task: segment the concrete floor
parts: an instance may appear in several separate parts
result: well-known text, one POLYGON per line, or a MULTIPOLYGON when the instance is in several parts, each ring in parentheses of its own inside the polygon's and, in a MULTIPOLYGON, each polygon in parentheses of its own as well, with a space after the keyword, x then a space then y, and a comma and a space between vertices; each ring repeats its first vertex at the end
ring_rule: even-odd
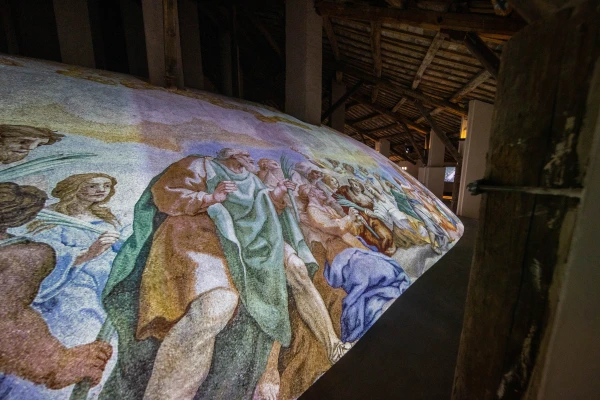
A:
POLYGON ((477 220, 462 219, 465 229, 464 235, 456 245, 402 295, 363 337, 354 348, 317 381, 300 399, 305 400, 342 399, 346 400, 413 399, 450 399, 462 323, 471 262, 477 229, 477 220))

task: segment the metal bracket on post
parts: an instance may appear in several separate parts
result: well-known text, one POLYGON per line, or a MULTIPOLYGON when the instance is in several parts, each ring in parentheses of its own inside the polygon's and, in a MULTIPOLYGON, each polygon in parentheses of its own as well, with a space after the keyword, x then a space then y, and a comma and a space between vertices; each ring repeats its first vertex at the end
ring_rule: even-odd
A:
POLYGON ((565 197, 580 198, 582 197, 583 189, 579 188, 552 188, 538 187, 516 186, 505 186, 493 185, 483 180, 477 180, 467 184, 467 190, 474 196, 489 192, 519 192, 531 194, 542 195, 565 196, 565 197))

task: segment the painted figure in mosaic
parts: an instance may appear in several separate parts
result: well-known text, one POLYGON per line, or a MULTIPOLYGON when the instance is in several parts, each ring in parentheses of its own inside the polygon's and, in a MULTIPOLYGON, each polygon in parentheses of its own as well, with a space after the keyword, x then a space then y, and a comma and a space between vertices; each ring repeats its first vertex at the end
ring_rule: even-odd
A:
POLYGON ((303 319, 326 350, 331 362, 337 360, 347 349, 336 335, 324 304, 310 278, 318 267, 285 201, 287 190, 294 190, 296 185, 286 179, 270 190, 253 172, 257 172, 253 159, 247 151, 223 147, 215 158, 191 156, 174 163, 152 181, 136 206, 133 235, 116 259, 112 274, 104 294, 105 302, 120 337, 118 366, 103 393, 107 398, 190 399, 197 395, 208 398, 243 398, 254 388, 264 369, 275 342, 287 347, 291 338, 287 290, 288 285, 303 319), (153 365, 152 370, 142 370, 138 365, 153 365), (136 298, 125 293, 137 293, 136 298))
MULTIPOLYGON (((46 194, 37 188, 30 186, 21 186, 8 182, 0 183, 0 289, 2 293, 2 302, 0 302, 0 354, 0 394, 3 399, 38 399, 27 390, 25 395, 20 391, 38 387, 45 393, 59 393, 58 389, 77 383, 88 377, 94 386, 100 382, 104 368, 112 352, 111 346, 105 343, 95 342, 78 346, 66 346, 55 337, 42 317, 31 305, 43 280, 55 268, 56 254, 51 246, 23 237, 7 234, 7 228, 17 228, 30 222, 44 206, 46 194)), ((44 395, 44 399, 53 397, 44 395)))
MULTIPOLYGON (((113 261, 122 244, 120 240, 123 228, 116 217, 106 205, 114 194, 116 182, 115 178, 99 172, 73 175, 59 182, 52 191, 52 196, 60 200, 47 209, 78 219, 91 227, 89 231, 77 226, 57 225, 35 220, 27 226, 27 236, 36 241, 51 246, 56 254, 56 266, 43 281, 32 305, 43 317, 53 335, 65 346, 72 347, 94 342, 107 316, 101 302, 101 295, 109 275, 113 261)), ((19 391, 21 397, 34 398, 68 399, 72 388, 53 392, 21 383, 19 391)), ((116 347, 114 356, 106 366, 105 381, 116 361, 116 347)), ((98 395, 101 385, 92 390, 92 394, 98 395)), ((115 348, 117 344, 115 339, 112 344, 115 348)))
POLYGON ((360 235, 368 244, 376 246, 380 251, 388 255, 393 255, 396 250, 391 230, 380 220, 376 216, 373 211, 374 205, 373 199, 367 195, 364 184, 353 178, 348 178, 348 185, 341 186, 336 193, 364 209, 359 212, 360 217, 365 221, 363 229, 360 235))
POLYGON ((31 151, 40 146, 45 145, 51 145, 61 140, 63 136, 48 129, 23 125, 14 125, 0 124, 0 164, 11 164, 23 160, 31 151))

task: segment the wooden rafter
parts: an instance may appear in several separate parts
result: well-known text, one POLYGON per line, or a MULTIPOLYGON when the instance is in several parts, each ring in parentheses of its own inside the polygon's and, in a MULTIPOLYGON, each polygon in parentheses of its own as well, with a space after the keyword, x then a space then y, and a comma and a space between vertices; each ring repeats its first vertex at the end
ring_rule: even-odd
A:
POLYGON ((497 78, 500 64, 500 59, 486 44, 477 33, 471 32, 463 32, 455 30, 443 30, 444 33, 447 34, 452 41, 463 44, 468 50, 472 54, 494 78, 497 78))
MULTIPOLYGON (((386 132, 400 126, 399 122, 396 121, 391 124, 387 125, 386 125, 382 127, 367 131, 370 135, 376 135, 380 133, 386 132)), ((392 135, 386 135, 386 137, 382 137, 379 139, 382 139, 392 137, 397 135, 397 133, 396 133, 392 135)))
POLYGON ((411 132, 406 124, 402 124, 402 126, 406 133, 414 149, 422 163, 426 162, 424 154, 419 147, 416 142, 411 132))
MULTIPOLYGON (((371 23, 371 50, 373 62, 373 73, 376 78, 381 78, 382 70, 381 42, 381 21, 375 21, 371 23)), ((378 84, 375 84, 372 91, 371 102, 375 103, 380 89, 378 84)))
POLYGON ((183 78, 183 72, 181 66, 181 59, 179 33, 178 8, 176 0, 163 0, 163 17, 164 39, 165 76, 165 83, 168 88, 174 87, 183 88, 184 83, 183 78))
POLYGON ((431 127, 434 132, 442 142, 448 151, 456 161, 463 159, 461 155, 451 142, 447 136, 430 114, 425 108, 419 101, 415 101, 414 103, 416 107, 423 116, 427 121, 431 127))
POLYGON ((333 53, 335 61, 338 62, 340 61, 340 53, 338 44, 336 36, 332 26, 330 18, 327 16, 323 16, 323 25, 333 53))
POLYGON ((434 98, 392 82, 386 79, 376 77, 372 75, 363 72, 355 68, 343 64, 339 64, 335 66, 335 68, 342 71, 346 74, 354 76, 356 78, 365 80, 375 84, 379 84, 383 88, 385 88, 392 92, 398 93, 414 100, 419 100, 432 106, 437 107, 441 107, 454 114, 460 116, 466 116, 467 112, 457 105, 444 100, 434 98))
MULTIPOLYGON (((454 103, 459 102, 462 98, 482 84, 488 80, 492 76, 488 71, 484 69, 474 76, 471 80, 455 93, 449 100, 449 101, 454 103)), ((436 115, 442 112, 443 108, 438 107, 430 112, 431 116, 436 115)), ((425 120, 423 116, 414 121, 416 123, 421 123, 425 120)))
POLYGON ((403 23, 428 29, 438 30, 444 28, 462 31, 511 36, 526 25, 524 21, 514 18, 501 17, 494 15, 467 13, 458 13, 440 12, 417 9, 404 9, 381 7, 362 4, 347 4, 328 1, 317 1, 315 7, 319 15, 346 19, 366 21, 379 21, 385 23, 403 23))
POLYGON ((419 85, 426 70, 433 60, 442 43, 444 40, 444 36, 441 32, 437 32, 431 43, 431 44, 425 56, 422 61, 420 66, 413 80, 411 87, 412 89, 416 89, 419 85))
POLYGON ((411 121, 407 118, 400 115, 392 112, 384 107, 377 104, 372 104, 369 99, 363 96, 353 96, 353 100, 354 99, 365 106, 373 110, 389 117, 396 121, 404 123, 413 128, 413 130, 417 131, 423 134, 427 134, 427 130, 423 127, 418 125, 411 121))
MULTIPOLYGON (((424 57, 418 70, 412 82, 411 89, 416 89, 419 85, 426 70, 433 60, 443 41, 444 41, 445 35, 440 32, 437 32, 433 39, 427 52, 424 57)), ((403 105, 407 98, 402 97, 398 103, 394 107, 391 111, 396 112, 403 105)))
POLYGON ((381 114, 377 112, 375 112, 362 117, 358 118, 357 119, 348 121, 349 123, 354 124, 358 124, 364 122, 370 121, 381 117, 381 114))

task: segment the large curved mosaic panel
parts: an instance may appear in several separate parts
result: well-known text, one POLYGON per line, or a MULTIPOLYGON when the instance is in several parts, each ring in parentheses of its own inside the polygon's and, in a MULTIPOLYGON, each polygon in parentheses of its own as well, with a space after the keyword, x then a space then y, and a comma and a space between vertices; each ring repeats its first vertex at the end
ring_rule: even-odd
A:
POLYGON ((0 399, 293 399, 302 393, 350 349, 397 297, 458 241, 464 229, 461 223, 443 204, 413 178, 373 150, 329 128, 310 126, 280 112, 250 103, 196 91, 174 91, 153 87, 133 77, 0 55, 0 291, 0 399))

